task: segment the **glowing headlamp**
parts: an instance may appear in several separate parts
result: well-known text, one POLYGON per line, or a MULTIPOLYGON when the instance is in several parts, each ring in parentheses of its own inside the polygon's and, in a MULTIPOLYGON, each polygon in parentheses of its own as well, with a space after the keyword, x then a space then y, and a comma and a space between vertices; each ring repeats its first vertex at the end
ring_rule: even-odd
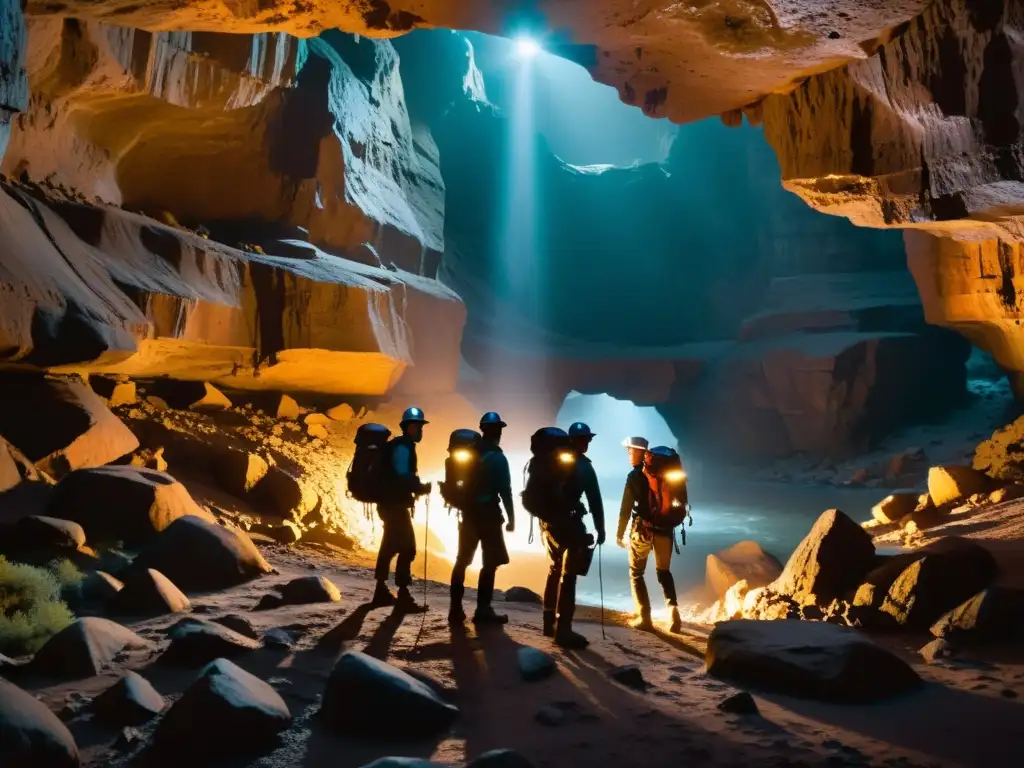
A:
POLYGON ((457 449, 452 454, 452 458, 457 462, 462 463, 466 463, 472 460, 473 456, 472 452, 466 449, 457 449))
POLYGON ((558 458, 561 463, 565 464, 569 464, 574 463, 575 459, 574 455, 568 451, 563 451, 558 454, 558 458))
POLYGON ((682 482, 686 479, 686 475, 684 471, 680 469, 674 469, 665 473, 664 478, 667 482, 674 483, 682 482))

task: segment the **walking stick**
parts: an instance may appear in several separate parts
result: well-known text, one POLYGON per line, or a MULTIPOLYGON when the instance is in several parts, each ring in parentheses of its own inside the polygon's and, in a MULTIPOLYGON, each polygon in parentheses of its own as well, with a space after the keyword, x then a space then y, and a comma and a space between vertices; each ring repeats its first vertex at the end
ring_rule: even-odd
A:
POLYGON ((421 618, 421 623, 413 646, 413 650, 417 649, 425 627, 425 623, 427 608, 427 581, 429 549, 429 520, 430 498, 428 494, 425 499, 425 525, 424 548, 424 566, 423 589, 423 610, 421 618))
POLYGON ((602 546, 598 545, 599 572, 600 609, 600 618, 602 634, 602 638, 606 639, 605 629, 604 614, 603 583, 602 550, 602 546))

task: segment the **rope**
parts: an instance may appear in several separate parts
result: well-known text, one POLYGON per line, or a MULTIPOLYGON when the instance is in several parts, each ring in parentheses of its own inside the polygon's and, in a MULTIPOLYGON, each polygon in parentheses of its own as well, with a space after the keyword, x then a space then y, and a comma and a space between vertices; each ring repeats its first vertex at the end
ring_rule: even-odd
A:
POLYGON ((600 607, 600 615, 602 638, 606 639, 605 629, 604 610, 603 585, 602 545, 598 545, 599 572, 600 607))
POLYGON ((427 581, 428 567, 429 545, 429 521, 430 499, 429 494, 424 498, 425 512, 424 560, 423 595, 423 608, 420 625, 413 646, 413 650, 417 649, 424 630, 427 610, 427 581))

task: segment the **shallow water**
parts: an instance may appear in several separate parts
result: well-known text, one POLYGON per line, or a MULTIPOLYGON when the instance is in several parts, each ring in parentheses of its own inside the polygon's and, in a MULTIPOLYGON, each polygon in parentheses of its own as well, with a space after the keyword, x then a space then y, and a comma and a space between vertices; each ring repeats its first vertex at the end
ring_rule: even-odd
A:
MULTIPOLYGON (((707 556, 745 540, 754 540, 784 563, 821 513, 836 506, 858 521, 870 518, 870 509, 885 492, 876 490, 716 481, 691 481, 690 494, 694 524, 686 526, 686 543, 672 559, 672 568, 681 602, 686 603, 685 593, 700 587, 704 582, 707 556)), ((601 552, 601 575, 596 556, 589 575, 581 579, 578 586, 578 602, 597 606, 600 600, 600 578, 603 574, 604 605, 611 609, 632 611, 626 551, 615 546, 614 537, 623 478, 607 477, 601 479, 609 540, 601 552)), ((512 547, 512 563, 499 571, 498 586, 503 587, 519 584, 541 591, 547 563, 536 540, 532 546, 512 547)), ((647 571, 647 584, 655 610, 663 606, 661 591, 656 581, 652 554, 647 571)))

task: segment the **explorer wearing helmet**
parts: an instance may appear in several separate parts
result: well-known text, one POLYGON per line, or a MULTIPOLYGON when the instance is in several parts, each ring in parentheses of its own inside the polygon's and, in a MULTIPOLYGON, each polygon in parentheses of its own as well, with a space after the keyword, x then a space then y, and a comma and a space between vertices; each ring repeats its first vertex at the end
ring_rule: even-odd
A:
POLYGON ((571 629, 575 609, 576 585, 578 576, 585 574, 590 561, 592 537, 587 534, 582 519, 589 511, 592 516, 599 546, 605 542, 604 511, 597 478, 590 459, 585 455, 595 434, 583 422, 576 422, 569 427, 570 448, 576 457, 568 491, 575 513, 563 528, 542 524, 543 541, 551 562, 543 599, 544 634, 554 637, 556 644, 569 648, 581 649, 589 644, 587 638, 571 629), (587 505, 581 502, 585 495, 587 505))
POLYGON ((418 476, 416 446, 422 439, 424 426, 427 422, 421 409, 412 406, 404 411, 400 425, 402 434, 389 442, 391 483, 395 494, 385 503, 378 504, 378 512, 383 524, 383 533, 375 569, 376 589, 372 603, 376 606, 396 605, 406 612, 422 612, 427 608, 416 603, 409 589, 412 581, 411 566, 416 554, 416 545, 412 519, 416 497, 430 493, 431 484, 421 482, 418 476), (395 581, 399 595, 392 594, 387 585, 392 560, 397 556, 395 581))
POLYGON ((505 624, 509 620, 506 615, 496 613, 492 606, 496 569, 510 562, 502 530, 502 506, 507 520, 506 532, 514 532, 514 510, 509 463, 500 446, 502 431, 507 425, 495 411, 482 415, 479 426, 482 437, 478 453, 479 457, 478 491, 475 502, 463 511, 459 527, 459 546, 451 577, 449 622, 456 625, 462 624, 466 617, 462 604, 466 569, 472 562, 479 547, 482 551, 482 564, 478 579, 477 606, 473 619, 475 624, 505 624))

